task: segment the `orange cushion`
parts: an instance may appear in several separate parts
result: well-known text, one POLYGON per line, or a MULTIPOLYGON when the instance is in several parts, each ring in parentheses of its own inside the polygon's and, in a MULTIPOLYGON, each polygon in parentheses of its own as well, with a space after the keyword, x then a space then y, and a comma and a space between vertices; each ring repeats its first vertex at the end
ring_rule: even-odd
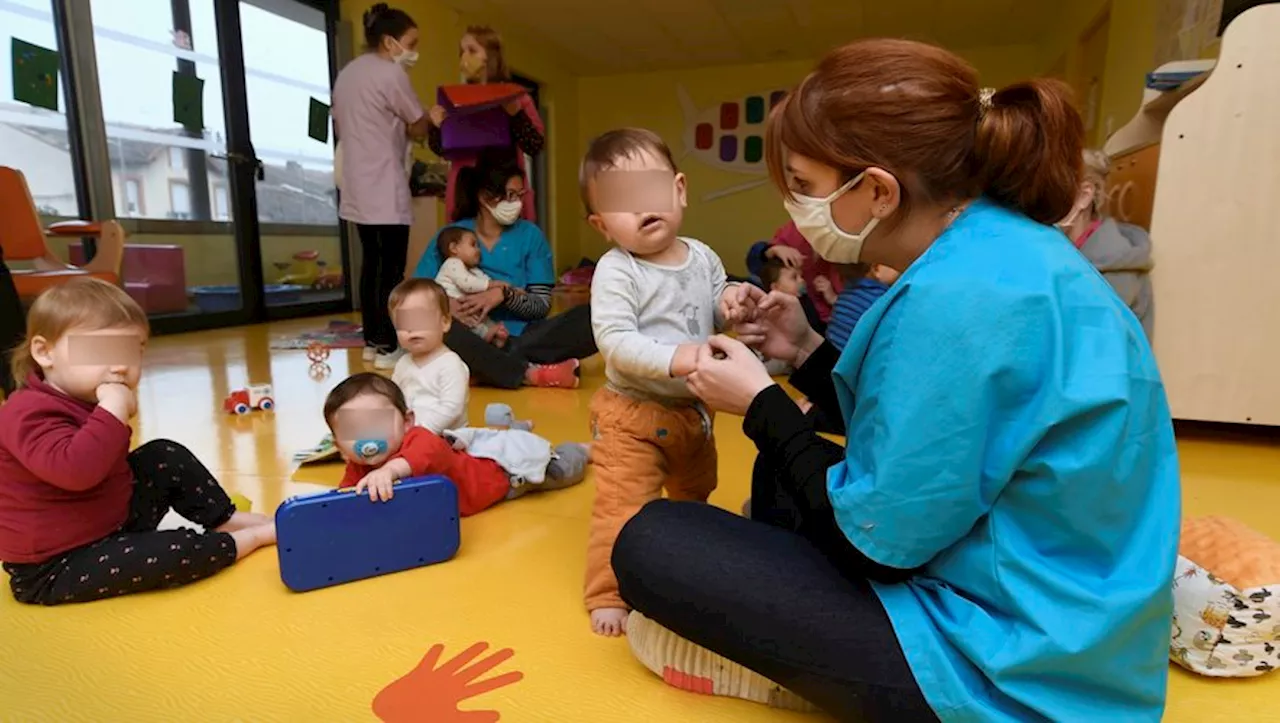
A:
POLYGON ((79 269, 69 269, 50 271, 13 271, 12 275, 19 297, 25 300, 34 299, 47 289, 75 278, 90 276, 115 284, 119 284, 119 278, 117 274, 109 272, 90 273, 79 269))
POLYGON ((1280 543, 1233 519, 1211 516, 1183 520, 1179 554, 1210 572, 1215 576, 1241 590, 1280 583, 1280 543))

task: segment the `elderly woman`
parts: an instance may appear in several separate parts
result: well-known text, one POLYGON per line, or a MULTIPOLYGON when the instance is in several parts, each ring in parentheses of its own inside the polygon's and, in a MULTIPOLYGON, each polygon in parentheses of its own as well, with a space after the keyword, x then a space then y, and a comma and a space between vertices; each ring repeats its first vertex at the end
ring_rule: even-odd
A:
POLYGON ((972 67, 946 50, 906 41, 868 39, 832 51, 773 112, 766 135, 768 165, 796 225, 818 254, 835 263, 877 263, 904 270, 900 278, 863 316, 841 354, 809 328, 794 298, 741 287, 757 304, 755 322, 739 328, 741 342, 716 336, 702 353, 689 386, 711 408, 745 415, 744 430, 757 446, 750 520, 703 504, 661 501, 646 506, 622 531, 612 555, 622 597, 633 609, 627 634, 636 657, 672 685, 797 708, 807 701, 846 721, 1159 721, 1165 704, 1172 582, 1179 533, 1180 489, 1174 432, 1158 370, 1138 320, 1051 224, 1068 215, 1078 188, 1083 125, 1063 85, 1036 80, 981 93, 972 67), (791 381, 817 405, 847 421, 844 447, 822 439, 744 342, 798 367, 791 381))

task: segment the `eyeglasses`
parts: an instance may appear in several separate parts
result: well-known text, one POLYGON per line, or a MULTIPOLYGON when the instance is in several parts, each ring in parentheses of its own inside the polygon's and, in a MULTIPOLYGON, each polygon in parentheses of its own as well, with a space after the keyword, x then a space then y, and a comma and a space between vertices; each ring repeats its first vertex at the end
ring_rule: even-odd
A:
POLYGON ((527 192, 527 189, 522 189, 518 190, 507 190, 503 200, 508 201, 518 201, 523 199, 527 192))

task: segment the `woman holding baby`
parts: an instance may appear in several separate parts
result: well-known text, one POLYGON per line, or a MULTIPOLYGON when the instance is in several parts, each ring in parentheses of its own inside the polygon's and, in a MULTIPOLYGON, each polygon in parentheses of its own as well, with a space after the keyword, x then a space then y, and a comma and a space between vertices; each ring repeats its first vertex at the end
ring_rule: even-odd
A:
POLYGON ((1060 83, 1038 80, 984 92, 972 67, 946 50, 902 40, 865 40, 832 51, 772 113, 766 136, 770 172, 798 229, 819 255, 833 263, 884 264, 903 275, 865 314, 841 353, 810 328, 795 298, 741 286, 748 313, 737 340, 716 336, 703 351, 688 384, 709 407, 745 416, 743 429, 759 449, 752 479, 751 520, 704 504, 662 501, 649 504, 623 528, 612 555, 623 599, 634 609, 627 632, 635 655, 673 684, 789 707, 818 706, 842 720, 915 721, 1160 720, 1165 701, 1172 576, 1179 529, 1179 479, 1173 428, 1158 370, 1139 322, 1053 224, 1070 212, 1079 182, 1083 124, 1060 83), (844 419, 849 434, 841 446, 819 436, 749 347, 797 367, 791 382, 827 414, 844 419))

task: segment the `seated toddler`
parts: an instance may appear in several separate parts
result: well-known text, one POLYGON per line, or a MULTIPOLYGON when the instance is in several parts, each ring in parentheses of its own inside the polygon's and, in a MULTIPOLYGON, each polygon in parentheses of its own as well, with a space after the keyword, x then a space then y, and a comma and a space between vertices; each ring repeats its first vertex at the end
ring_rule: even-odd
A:
POLYGON ((26 340, 13 353, 13 368, 20 387, 0 408, 0 558, 18 602, 51 605, 89 601, 188 584, 218 573, 260 547, 276 543, 275 523, 265 515, 240 512, 204 465, 183 445, 169 440, 153 440, 130 452, 130 420, 137 410, 137 389, 149 327, 146 313, 122 289, 101 280, 82 277, 42 292, 29 311, 26 340), (203 529, 156 530, 171 509, 203 529))
MULTIPOLYGON (((471 230, 458 227, 448 227, 440 231, 436 247, 443 263, 434 279, 451 299, 459 299, 494 288, 506 287, 505 283, 491 280, 488 275, 478 268, 481 260, 477 237, 471 230)), ((504 324, 485 318, 471 328, 475 333, 496 346, 503 347, 510 336, 504 324)))

